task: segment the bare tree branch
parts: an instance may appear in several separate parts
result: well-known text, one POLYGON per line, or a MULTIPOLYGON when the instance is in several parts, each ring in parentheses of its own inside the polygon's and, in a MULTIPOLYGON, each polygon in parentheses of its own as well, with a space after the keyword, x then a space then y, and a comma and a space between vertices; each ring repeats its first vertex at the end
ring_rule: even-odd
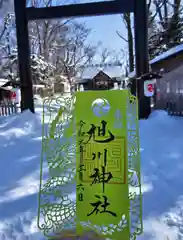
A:
POLYGON ((122 36, 119 32, 120 31, 116 31, 117 35, 126 42, 128 42, 128 40, 122 36))

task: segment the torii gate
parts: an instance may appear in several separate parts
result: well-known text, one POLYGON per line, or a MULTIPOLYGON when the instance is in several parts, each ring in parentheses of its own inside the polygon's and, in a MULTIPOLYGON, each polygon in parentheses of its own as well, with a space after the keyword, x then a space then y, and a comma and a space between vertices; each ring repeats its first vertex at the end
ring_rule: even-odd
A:
MULTIPOLYGON (((17 40, 18 47, 19 69, 21 88, 22 100, 21 109, 24 110, 29 109, 34 113, 34 108, 33 93, 31 76, 30 63, 30 52, 28 30, 28 22, 33 20, 48 19, 60 18, 79 17, 94 16, 114 14, 118 14, 130 12, 134 13, 135 39, 135 47, 136 69, 136 73, 137 77, 138 77, 145 73, 148 73, 149 69, 148 60, 148 47, 147 24, 147 9, 146 0, 116 0, 96 2, 80 4, 74 4, 58 6, 46 7, 42 8, 28 7, 26 5, 26 0, 14 0, 14 4, 16 20, 17 40)), ((143 108, 145 106, 150 109, 150 100, 143 98, 147 103, 139 108, 143 108)), ((139 80, 138 89, 139 93, 142 85, 139 80)))

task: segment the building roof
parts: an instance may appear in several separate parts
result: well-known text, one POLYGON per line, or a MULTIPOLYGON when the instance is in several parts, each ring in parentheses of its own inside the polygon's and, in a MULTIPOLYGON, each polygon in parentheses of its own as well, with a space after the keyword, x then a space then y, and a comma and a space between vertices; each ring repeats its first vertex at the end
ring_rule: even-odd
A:
POLYGON ((9 79, 6 79, 0 78, 0 87, 4 86, 5 84, 9 82, 9 79))
MULTIPOLYGON (((178 45, 172 48, 161 54, 157 56, 151 60, 149 62, 150 65, 154 64, 160 61, 164 60, 177 54, 183 52, 183 44, 179 44, 181 45, 178 45)), ((135 77, 136 73, 136 71, 131 72, 128 76, 130 78, 131 78, 135 77)))
POLYGON ((101 68, 95 67, 89 67, 85 68, 82 74, 82 75, 75 76, 78 78, 76 79, 93 79, 98 73, 98 72, 102 71, 107 74, 110 78, 119 78, 123 77, 123 71, 122 67, 118 66, 109 66, 101 68))
POLYGON ((15 81, 17 80, 15 80, 5 79, 4 83, 3 81, 1 85, 1 78, 0 80, 0 86, 2 87, 6 87, 11 86, 16 87, 20 86, 20 80, 15 81))
POLYGON ((160 61, 170 57, 177 54, 177 53, 181 53, 183 50, 183 44, 179 44, 181 45, 178 45, 172 48, 161 54, 157 56, 149 62, 151 63, 149 64, 153 64, 160 61))

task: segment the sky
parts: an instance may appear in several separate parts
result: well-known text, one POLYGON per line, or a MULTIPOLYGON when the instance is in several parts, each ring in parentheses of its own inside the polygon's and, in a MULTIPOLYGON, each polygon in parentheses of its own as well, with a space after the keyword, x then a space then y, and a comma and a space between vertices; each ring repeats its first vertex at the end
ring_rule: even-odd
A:
MULTIPOLYGON (((102 16, 94 17, 80 18, 81 22, 83 19, 87 24, 89 28, 93 29, 92 33, 89 39, 89 41, 96 42, 100 41, 103 43, 104 47, 108 47, 117 51, 123 48, 127 45, 122 39, 120 39, 116 32, 116 30, 120 31, 120 33, 124 33, 121 35, 126 36, 126 33, 124 24, 119 14, 118 15, 114 15, 102 16)), ((96 2, 105 1, 109 1, 107 0, 52 0, 55 1, 55 5, 68 4, 75 2, 83 3, 96 2)))
POLYGON ((117 51, 127 46, 127 43, 123 40, 117 35, 116 31, 119 31, 125 38, 126 34, 126 30, 123 22, 120 16, 121 15, 111 15, 107 16, 90 17, 82 19, 86 22, 86 23, 88 27, 92 29, 92 33, 89 38, 90 41, 94 42, 101 41, 104 47, 108 47, 117 51))

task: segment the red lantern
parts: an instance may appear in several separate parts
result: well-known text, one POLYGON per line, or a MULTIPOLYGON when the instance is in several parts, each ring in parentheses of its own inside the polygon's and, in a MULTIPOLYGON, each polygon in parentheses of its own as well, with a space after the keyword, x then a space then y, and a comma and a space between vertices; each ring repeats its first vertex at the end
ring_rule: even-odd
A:
POLYGON ((11 92, 11 99, 16 99, 16 92, 12 91, 14 92, 11 92))
POLYGON ((149 92, 154 92, 154 88, 153 84, 148 84, 147 89, 149 92))
POLYGON ((152 97, 154 94, 154 82, 150 80, 146 81, 144 83, 144 95, 147 97, 152 97))

